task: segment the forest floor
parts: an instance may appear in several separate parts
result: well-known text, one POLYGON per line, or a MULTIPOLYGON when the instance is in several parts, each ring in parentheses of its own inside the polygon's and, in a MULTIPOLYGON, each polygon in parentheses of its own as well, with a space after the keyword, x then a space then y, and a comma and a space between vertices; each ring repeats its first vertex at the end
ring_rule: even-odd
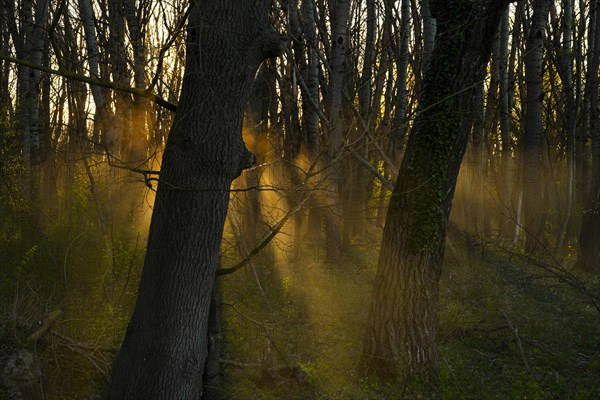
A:
POLYGON ((451 399, 600 399, 600 311, 596 307, 600 292, 597 280, 488 245, 476 244, 454 231, 449 237, 441 283, 438 336, 441 377, 440 390, 435 396, 422 387, 406 388, 360 376, 356 368, 360 353, 364 324, 369 305, 377 258, 377 246, 356 246, 338 266, 322 264, 320 250, 314 242, 290 260, 267 259, 223 282, 224 337, 226 341, 224 398, 229 399, 334 399, 346 400, 432 398, 451 399))
MULTIPOLYGON (((247 267, 221 280, 224 346, 222 387, 224 399, 290 399, 357 400, 430 398, 449 399, 600 399, 600 320, 598 279, 527 258, 518 252, 508 252, 494 246, 475 242, 460 233, 452 232, 449 237, 440 290, 438 340, 441 375, 440 389, 435 396, 422 387, 407 388, 360 376, 356 368, 376 269, 378 244, 356 244, 345 254, 342 264, 334 266, 323 263, 323 249, 317 242, 305 243, 299 248, 276 241, 247 267)), ((101 258, 90 263, 88 247, 74 244, 63 235, 64 240, 47 248, 69 248, 68 258, 86 260, 87 270, 80 269, 76 275, 67 269, 67 258, 63 253, 47 251, 40 245, 31 257, 38 281, 0 274, 0 362, 15 348, 23 348, 33 355, 30 380, 34 385, 23 392, 23 399, 99 399, 105 385, 111 361, 121 340, 135 295, 135 281, 139 275, 144 250, 137 245, 122 248, 116 252, 112 270, 98 274, 101 258), (44 316, 59 308, 64 311, 59 320, 37 341, 26 339, 43 324, 44 316), (49 259, 54 261, 39 278, 38 264, 48 263, 49 259), (52 288, 44 288, 42 282, 54 282, 52 288)), ((7 389, 0 389, 0 400, 8 397, 7 389)))

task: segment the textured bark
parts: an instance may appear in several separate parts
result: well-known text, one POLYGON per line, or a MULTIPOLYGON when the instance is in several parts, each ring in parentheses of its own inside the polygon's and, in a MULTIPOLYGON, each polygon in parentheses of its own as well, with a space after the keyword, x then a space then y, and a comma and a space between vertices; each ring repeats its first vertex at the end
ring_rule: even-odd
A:
POLYGON ((204 391, 201 400, 221 400, 223 392, 220 387, 220 363, 222 335, 221 318, 221 303, 220 290, 218 286, 218 280, 216 280, 212 291, 209 314, 207 340, 208 344, 207 358, 203 374, 204 391))
POLYGON ((241 134, 243 113, 256 71, 262 60, 280 53, 283 42, 268 24, 270 1, 213 1, 196 2, 189 19, 186 66, 177 114, 166 145, 151 224, 146 256, 136 304, 122 347, 114 363, 109 394, 109 399, 161 399, 196 400, 201 397, 203 384, 202 378, 207 356, 207 330, 212 289, 219 256, 223 227, 228 205, 230 183, 245 169, 252 165, 254 158, 244 145, 241 134))
POLYGON ((531 253, 540 250, 543 241, 542 234, 544 225, 543 216, 543 200, 539 197, 543 195, 543 176, 542 143, 543 137, 542 114, 543 90, 542 84, 543 72, 543 58, 545 31, 551 4, 551 0, 534 0, 533 14, 527 38, 525 57, 525 78, 527 90, 524 136, 523 189, 524 196, 523 205, 526 241, 525 245, 526 251, 531 253))
POLYGON ((436 377, 438 368, 435 335, 437 320, 438 284, 443 254, 446 227, 459 168, 465 150, 472 121, 474 83, 483 79, 492 42, 505 2, 488 0, 476 2, 462 1, 430 2, 439 26, 431 63, 426 71, 419 113, 409 140, 389 207, 363 344, 363 350, 360 364, 364 372, 374 372, 385 378, 400 378, 404 379, 436 377))

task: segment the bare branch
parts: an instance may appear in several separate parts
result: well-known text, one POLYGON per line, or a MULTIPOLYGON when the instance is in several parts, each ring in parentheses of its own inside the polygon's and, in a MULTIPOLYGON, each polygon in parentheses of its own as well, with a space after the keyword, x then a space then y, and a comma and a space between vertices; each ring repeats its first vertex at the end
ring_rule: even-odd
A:
POLYGON ((21 65, 40 71, 56 75, 86 83, 128 93, 134 94, 147 99, 164 108, 174 112, 177 110, 177 105, 170 102, 162 98, 156 94, 146 89, 135 88, 127 85, 102 80, 88 76, 81 75, 73 72, 60 69, 54 69, 36 64, 20 59, 8 56, 4 54, 0 53, 0 59, 16 64, 21 65))

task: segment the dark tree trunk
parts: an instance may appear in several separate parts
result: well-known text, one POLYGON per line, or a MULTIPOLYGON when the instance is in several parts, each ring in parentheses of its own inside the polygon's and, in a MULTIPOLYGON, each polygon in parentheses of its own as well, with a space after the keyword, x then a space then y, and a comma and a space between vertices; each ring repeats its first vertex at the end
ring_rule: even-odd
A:
POLYGON ((332 163, 330 176, 328 178, 326 202, 328 210, 324 217, 326 230, 326 262, 339 263, 341 259, 340 209, 340 189, 342 172, 339 160, 343 145, 344 135, 342 111, 343 87, 346 70, 346 64, 349 48, 348 24, 350 0, 336 0, 331 4, 332 12, 331 69, 328 89, 328 108, 330 127, 328 142, 328 162, 332 163))
POLYGON ((165 150, 149 236, 146 256, 136 304, 122 347, 114 363, 109 393, 109 399, 159 399, 198 400, 202 395, 203 376, 207 355, 207 328, 215 272, 219 258, 223 227, 228 205, 230 183, 246 168, 252 165, 254 158, 244 145, 241 134, 243 113, 256 71, 263 59, 278 55, 283 47, 281 37, 274 32, 268 21, 270 1, 212 1, 195 2, 189 22, 186 66, 178 110, 165 150))
POLYGON ((455 1, 445 2, 431 1, 431 9, 439 24, 431 61, 425 75, 419 114, 409 140, 389 207, 363 344, 363 354, 360 364, 364 372, 374 372, 385 378, 401 378, 407 380, 420 376, 424 378, 437 375, 437 352, 435 342, 435 333, 437 321, 438 283, 443 255, 446 227, 459 168, 465 149, 471 127, 475 84, 483 79, 496 28, 506 2, 489 0, 475 2, 455 1))
POLYGON ((540 249, 543 240, 542 235, 544 223, 543 218, 543 202, 541 198, 543 191, 543 177, 542 144, 543 137, 542 114, 543 90, 542 86, 544 41, 547 20, 551 3, 551 0, 535 0, 534 9, 526 45, 525 62, 525 77, 527 89, 526 102, 526 111, 524 133, 523 191, 524 195, 523 207, 525 216, 524 225, 526 237, 525 249, 529 252, 534 252, 540 249))

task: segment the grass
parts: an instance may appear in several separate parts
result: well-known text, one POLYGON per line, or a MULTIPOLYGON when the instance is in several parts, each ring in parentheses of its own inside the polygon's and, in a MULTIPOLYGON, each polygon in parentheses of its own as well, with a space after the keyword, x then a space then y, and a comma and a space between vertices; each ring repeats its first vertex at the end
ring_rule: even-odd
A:
MULTIPOLYGON (((600 292, 597 278, 565 270, 488 245, 468 251, 459 233, 451 232, 440 287, 439 323, 437 332, 442 383, 435 395, 426 387, 402 387, 358 374, 356 365, 360 355, 362 338, 377 263, 378 245, 354 245, 338 266, 323 264, 323 248, 317 243, 304 243, 298 248, 277 242, 245 268, 221 280, 223 307, 223 399, 367 400, 433 398, 442 399, 600 399, 600 314, 591 302, 600 292)), ((18 254, 3 265, 12 267, 0 271, 0 354, 15 348, 26 348, 34 353, 43 377, 32 391, 32 399, 96 399, 106 385, 106 375, 125 328, 134 297, 144 251, 137 242, 116 243, 113 269, 107 270, 101 255, 101 243, 80 223, 74 229, 49 235, 31 246, 17 246, 17 240, 4 243, 5 255, 18 254), (34 345, 26 340, 44 316, 58 307, 65 311, 62 320, 53 328, 55 332, 34 345), (73 241, 83 228, 83 237, 73 241)))
POLYGON ((253 266, 266 295, 261 295, 250 269, 223 281, 223 289, 226 359, 236 361, 238 365, 227 365, 224 371, 227 378, 223 393, 226 399, 387 399, 408 398, 476 399, 600 399, 600 315, 581 291, 560 279, 560 273, 579 279, 582 285, 598 288, 597 281, 590 277, 576 275, 573 271, 559 271, 559 277, 534 263, 527 263, 517 254, 506 253, 491 245, 467 255, 459 236, 450 241, 454 249, 448 249, 440 289, 438 340, 441 368, 441 385, 436 395, 421 387, 406 388, 359 376, 356 369, 378 251, 373 247, 355 248, 353 254, 347 254, 342 265, 335 267, 321 263, 318 257, 311 257, 317 250, 309 245, 302 262, 277 263, 267 257, 253 266), (285 365, 302 369, 302 380, 279 377, 266 381, 262 379, 265 369, 285 365))

